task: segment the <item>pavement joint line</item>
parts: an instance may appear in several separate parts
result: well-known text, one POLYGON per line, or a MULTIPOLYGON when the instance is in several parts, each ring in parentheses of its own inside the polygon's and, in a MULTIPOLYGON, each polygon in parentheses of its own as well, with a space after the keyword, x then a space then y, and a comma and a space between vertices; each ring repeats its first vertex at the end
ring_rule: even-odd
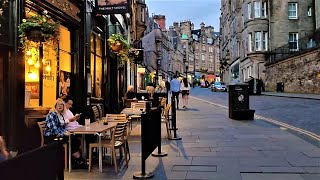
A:
MULTIPOLYGON (((254 115, 255 118, 262 120, 269 123, 288 128, 288 129, 301 133, 310 137, 320 142, 320 135, 318 135, 314 133, 310 132, 306 130, 301 129, 279 121, 269 118, 259 115, 254 115)), ((208 104, 220 107, 225 109, 229 109, 228 107, 220 104, 210 102, 193 96, 188 96, 190 97, 197 100, 204 102, 208 104)))

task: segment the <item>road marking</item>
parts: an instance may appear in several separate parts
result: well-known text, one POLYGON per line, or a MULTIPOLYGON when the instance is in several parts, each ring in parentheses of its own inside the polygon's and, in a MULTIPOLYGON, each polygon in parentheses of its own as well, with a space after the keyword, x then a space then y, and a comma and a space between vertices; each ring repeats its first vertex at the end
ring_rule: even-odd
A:
MULTIPOLYGON (((273 124, 280 126, 280 128, 286 128, 300 133, 308 136, 318 141, 320 141, 320 135, 318 135, 309 131, 301 129, 279 121, 269 118, 259 115, 254 115, 255 120, 256 119, 259 119, 270 123, 273 124)), ((197 100, 204 102, 208 104, 220 107, 226 109, 228 109, 228 107, 220 104, 210 102, 193 96, 188 96, 190 97, 197 100)))

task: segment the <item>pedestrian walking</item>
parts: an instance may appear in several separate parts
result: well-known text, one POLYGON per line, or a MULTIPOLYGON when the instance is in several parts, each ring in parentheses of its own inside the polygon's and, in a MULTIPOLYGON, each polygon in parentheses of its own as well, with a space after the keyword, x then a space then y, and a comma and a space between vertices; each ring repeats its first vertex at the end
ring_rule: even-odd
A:
POLYGON ((185 108, 186 109, 188 105, 188 102, 190 90, 190 84, 188 82, 187 78, 183 78, 183 82, 182 80, 180 88, 181 90, 182 96, 183 108, 185 108))
POLYGON ((177 106, 176 106, 178 110, 179 108, 179 96, 180 88, 180 84, 179 80, 178 80, 176 75, 174 75, 172 81, 171 79, 170 86, 173 99, 174 98, 176 98, 177 106))

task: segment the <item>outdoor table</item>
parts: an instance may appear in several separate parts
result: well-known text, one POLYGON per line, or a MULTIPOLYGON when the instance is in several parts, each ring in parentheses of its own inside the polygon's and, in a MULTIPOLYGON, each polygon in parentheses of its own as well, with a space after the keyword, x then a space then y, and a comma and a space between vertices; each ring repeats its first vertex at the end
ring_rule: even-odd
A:
MULTIPOLYGON (((91 134, 98 135, 99 151, 99 172, 102 173, 102 152, 101 137, 105 131, 109 130, 115 127, 116 127, 117 123, 115 122, 111 122, 107 124, 109 125, 105 125, 101 122, 93 122, 95 123, 91 123, 89 128, 87 128, 84 126, 79 127, 75 129, 68 131, 72 134, 69 135, 69 171, 70 173, 72 168, 71 165, 71 135, 74 134, 81 134, 82 136, 84 147, 85 147, 86 147, 85 138, 84 139, 85 134, 91 134)), ((85 148, 83 151, 85 152, 85 148)))

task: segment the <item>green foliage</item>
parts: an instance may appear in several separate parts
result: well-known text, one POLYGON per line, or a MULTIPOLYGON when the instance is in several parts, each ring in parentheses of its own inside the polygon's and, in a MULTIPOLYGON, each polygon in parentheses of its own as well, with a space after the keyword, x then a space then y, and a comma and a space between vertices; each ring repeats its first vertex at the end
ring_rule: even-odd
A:
POLYGON ((53 41, 54 43, 58 43, 60 34, 59 31, 59 23, 54 21, 53 19, 44 12, 44 15, 39 15, 39 14, 26 19, 23 19, 21 24, 18 26, 18 30, 20 41, 21 45, 22 43, 22 48, 25 48, 25 44, 27 40, 27 32, 37 28, 41 29, 43 33, 40 35, 43 37, 45 41, 53 41))
POLYGON ((134 62, 134 58, 139 55, 139 51, 138 50, 133 48, 128 42, 129 41, 125 40, 121 34, 112 34, 109 38, 108 40, 110 48, 110 49, 113 53, 117 55, 119 62, 120 65, 124 65, 124 64, 129 61, 132 66, 134 62), (120 49, 116 51, 115 51, 111 49, 115 46, 119 46, 121 47, 120 49))

